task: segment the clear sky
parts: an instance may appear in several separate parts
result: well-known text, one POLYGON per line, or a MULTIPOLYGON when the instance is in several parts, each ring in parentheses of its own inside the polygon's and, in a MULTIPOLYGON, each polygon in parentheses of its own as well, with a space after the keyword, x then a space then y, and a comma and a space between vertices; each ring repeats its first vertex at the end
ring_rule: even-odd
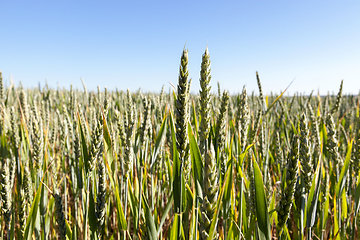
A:
POLYGON ((227 89, 232 93, 240 92, 244 84, 249 91, 257 90, 255 72, 259 71, 264 93, 277 92, 285 89, 292 79, 297 78, 288 90, 290 94, 297 92, 309 94, 313 89, 325 95, 328 91, 337 93, 341 80, 344 79, 344 92, 358 94, 360 86, 360 1, 356 0, 332 1, 285 0, 201 1, 134 1, 80 1, 74 0, 48 1, 10 1, 0 0, 0 69, 7 84, 12 78, 17 85, 20 80, 25 87, 33 87, 47 83, 53 87, 59 86, 69 88, 71 83, 76 88, 82 89, 81 76, 89 90, 95 90, 97 85, 111 89, 129 89, 134 92, 140 87, 145 91, 159 92, 163 84, 169 90, 170 82, 176 86, 181 53, 185 44, 189 51, 189 72, 193 82, 191 88, 192 92, 198 92, 201 57, 208 44, 211 60, 213 90, 217 91, 218 80, 222 89, 227 89))

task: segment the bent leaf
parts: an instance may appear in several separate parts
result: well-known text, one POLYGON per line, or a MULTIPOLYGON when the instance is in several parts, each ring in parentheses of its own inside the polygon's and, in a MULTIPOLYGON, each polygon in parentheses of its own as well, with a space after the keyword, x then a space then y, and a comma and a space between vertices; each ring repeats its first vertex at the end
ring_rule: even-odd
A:
POLYGON ((336 186, 336 196, 341 197, 343 189, 344 189, 346 180, 346 177, 345 177, 348 172, 350 162, 351 154, 353 140, 353 138, 348 146, 347 152, 344 164, 342 169, 341 172, 339 180, 336 186))

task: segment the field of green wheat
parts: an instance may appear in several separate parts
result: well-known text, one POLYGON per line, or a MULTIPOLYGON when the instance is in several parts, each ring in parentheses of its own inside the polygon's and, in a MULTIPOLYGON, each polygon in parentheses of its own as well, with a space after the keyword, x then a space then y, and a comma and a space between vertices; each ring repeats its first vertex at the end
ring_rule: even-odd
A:
POLYGON ((360 239, 360 215, 360 140, 359 95, 342 95, 342 80, 337 95, 320 96, 313 94, 288 96, 288 93, 264 95, 259 75, 253 76, 260 89, 250 94, 244 87, 241 93, 232 95, 220 88, 222 84, 211 82, 210 56, 207 49, 203 55, 200 70, 200 90, 198 94, 191 94, 191 81, 188 70, 188 52, 184 48, 181 58, 177 85, 165 91, 163 86, 160 94, 112 90, 99 86, 97 92, 87 90, 84 83, 83 89, 53 89, 49 87, 25 89, 21 85, 5 87, 0 71, 0 198, 0 239, 134 239, 211 239, 245 239, 249 240, 290 239, 360 239))

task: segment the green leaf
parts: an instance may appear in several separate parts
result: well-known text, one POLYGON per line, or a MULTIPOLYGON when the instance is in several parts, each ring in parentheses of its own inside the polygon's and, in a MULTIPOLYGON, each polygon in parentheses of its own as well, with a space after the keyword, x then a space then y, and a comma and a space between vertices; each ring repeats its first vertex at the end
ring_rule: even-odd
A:
POLYGON ((267 109, 264 115, 265 116, 267 115, 275 104, 283 95, 287 90, 293 82, 295 79, 294 79, 283 92, 279 95, 267 109))
POLYGON ((139 203, 139 201, 135 193, 133 192, 136 190, 131 187, 128 187, 128 203, 130 207, 131 215, 132 213, 133 221, 134 223, 138 223, 138 213, 139 207, 138 209, 139 203))
POLYGON ((318 161, 318 165, 315 174, 313 178, 311 187, 307 201, 307 220, 306 225, 308 228, 313 226, 315 222, 316 217, 317 205, 321 187, 321 183, 322 167, 321 161, 318 161))
POLYGON ((185 184, 185 191, 187 199, 187 202, 191 202, 191 204, 189 204, 189 207, 192 208, 192 204, 194 199, 194 195, 189 185, 187 184, 185 184))
POLYGON ((163 224, 164 224, 167 217, 167 215, 169 212, 172 206, 173 197, 173 193, 171 191, 171 194, 169 198, 168 199, 167 205, 166 206, 163 212, 159 226, 157 236, 159 237, 160 235, 163 224))
POLYGON ((85 164, 86 171, 87 171, 89 167, 88 165, 88 161, 89 157, 88 152, 86 140, 86 138, 84 134, 83 130, 81 126, 80 116, 78 115, 79 128, 80 132, 81 144, 82 153, 83 157, 83 161, 85 164))
POLYGON ((176 145, 175 126, 173 120, 172 114, 170 112, 170 120, 171 130, 173 142, 173 186, 174 204, 175 212, 179 215, 182 211, 182 196, 184 195, 182 191, 182 175, 180 167, 179 153, 178 153, 176 145))
POLYGON ((174 156, 173 165, 173 178, 174 176, 173 183, 174 203, 175 212, 179 214, 181 213, 182 209, 181 210, 182 202, 182 190, 181 183, 182 179, 180 167, 180 163, 178 153, 176 150, 173 152, 176 152, 174 156))
POLYGON ((358 177, 357 183, 355 191, 355 214, 356 216, 359 212, 360 204, 360 177, 358 177))
POLYGON ((286 225, 285 225, 283 229, 283 233, 286 238, 286 239, 291 240, 292 240, 292 237, 291 239, 290 234, 288 229, 286 225))
MULTIPOLYGON (((243 228, 244 233, 246 233, 248 225, 248 219, 246 205, 246 198, 244 192, 242 195, 241 205, 242 203, 242 211, 241 209, 242 220, 241 218, 242 224, 238 226, 241 228, 239 229, 243 228)), ((244 186, 242 187, 245 187, 245 183, 244 186)), ((240 222, 240 219, 239 220, 240 222)))
POLYGON ((121 230, 127 230, 127 224, 122 207, 120 197, 119 189, 117 183, 116 185, 113 179, 111 169, 106 161, 105 164, 108 170, 108 174, 112 188, 115 189, 116 206, 117 212, 117 217, 118 229, 121 230))
MULTIPOLYGON (((165 166, 167 169, 168 174, 168 178, 172 183, 173 178, 173 174, 171 166, 170 159, 169 155, 166 155, 165 158, 165 166)), ((171 190, 172 192, 172 187, 171 190)), ((165 173, 166 175, 166 172, 165 173)))
POLYGON ((187 188, 188 184, 185 184, 185 181, 184 174, 182 174, 181 179, 181 194, 182 198, 181 200, 182 208, 182 212, 184 212, 187 208, 188 195, 187 192, 188 189, 187 188))
POLYGON ((233 159, 229 160, 230 164, 227 171, 227 177, 225 182, 225 186, 224 193, 223 203, 224 219, 227 220, 229 212, 229 211, 231 208, 231 194, 233 179, 233 171, 232 160, 233 159))
POLYGON ((267 204, 265 192, 261 171, 255 159, 253 159, 254 171, 255 192, 256 208, 256 212, 258 224, 259 232, 259 239, 264 240, 271 240, 270 224, 267 204))
POLYGON ((327 196, 326 199, 324 206, 324 211, 323 209, 324 213, 323 226, 322 225, 321 229, 325 229, 327 223, 329 210, 330 198, 331 197, 327 196))
POLYGON ((175 214, 175 215, 172 227, 170 233, 170 240, 174 240, 183 239, 183 232, 181 231, 182 229, 181 218, 181 214, 175 214))
POLYGON ((342 192, 341 201, 341 205, 342 203, 341 209, 342 221, 343 221, 348 218, 347 213, 348 213, 347 208, 348 204, 347 206, 347 201, 346 192, 344 191, 342 192))
POLYGON ((194 176, 195 187, 196 191, 196 196, 201 199, 203 199, 202 187, 203 183, 203 164, 199 148, 196 140, 193 134, 191 127, 188 127, 189 131, 190 149, 192 163, 192 167, 194 176))
POLYGON ((111 142, 111 138, 107 124, 106 120, 104 115, 102 116, 103 118, 103 134, 106 145, 107 143, 107 148, 105 149, 109 150, 113 150, 111 148, 112 145, 111 142))
MULTIPOLYGON (((71 238, 68 239, 75 240, 77 239, 77 224, 73 224, 73 230, 72 228, 71 238)), ((66 222, 68 226, 68 222, 66 220, 66 222)))
POLYGON ((237 167, 237 174, 240 175, 240 176, 243 180, 245 185, 247 186, 249 181, 246 177, 246 176, 243 172, 240 165, 237 167))
POLYGON ((67 239, 72 239, 72 231, 70 226, 67 220, 65 218, 66 232, 66 236, 69 238, 67 239))
POLYGON ((322 152, 325 153, 326 153, 327 137, 327 132, 326 127, 324 122, 323 125, 322 123, 320 127, 319 125, 320 130, 320 134, 321 142, 323 143, 322 146, 322 152))
POLYGON ((347 152, 344 164, 342 169, 341 172, 338 183, 336 185, 336 196, 341 197, 343 189, 344 189, 346 180, 346 177, 345 177, 348 172, 349 166, 351 159, 351 153, 353 140, 353 138, 348 146, 347 152))
POLYGON ((241 153, 239 158, 240 160, 240 165, 242 166, 244 158, 245 158, 246 154, 251 147, 255 144, 255 142, 247 146, 245 150, 241 153))
POLYGON ((229 231, 227 233, 227 240, 230 240, 235 239, 235 235, 237 232, 236 225, 235 227, 234 223, 231 223, 230 228, 229 226, 229 231))
POLYGON ((276 191, 273 191, 273 194, 271 200, 269 209, 270 217, 270 223, 272 223, 276 214, 277 214, 276 209, 275 201, 276 195, 275 196, 276 191))
POLYGON ((39 215, 37 214, 38 210, 41 193, 42 182, 41 182, 36 192, 35 198, 33 200, 29 214, 26 222, 26 226, 23 239, 31 240, 32 239, 32 235, 34 228, 37 216, 39 215))
POLYGON ((215 212, 211 221, 210 232, 209 230, 209 235, 208 239, 214 239, 215 234, 215 230, 218 220, 219 213, 221 209, 220 208, 222 201, 224 193, 226 178, 229 176, 226 174, 224 185, 222 187, 220 191, 219 197, 216 204, 215 211, 215 212))
POLYGON ((152 240, 156 240, 158 235, 157 234, 157 230, 155 224, 154 219, 149 208, 148 201, 147 203, 146 197, 143 192, 143 197, 142 197, 145 213, 146 227, 147 225, 148 232, 147 236, 149 236, 149 239, 152 240))
POLYGON ((198 228, 197 230, 198 223, 198 215, 199 217, 198 210, 198 202, 200 202, 196 199, 197 200, 193 200, 192 208, 191 213, 191 218, 189 234, 189 240, 195 240, 197 237, 198 228))
POLYGON ((290 123, 292 127, 293 132, 294 134, 298 134, 298 131, 294 124, 291 120, 290 118, 290 123))
POLYGON ((247 230, 245 237, 246 240, 251 240, 252 238, 252 234, 255 228, 256 224, 255 218, 251 218, 251 220, 249 228, 247 230))
POLYGON ((238 195, 239 193, 238 208, 238 220, 237 225, 238 223, 236 235, 241 234, 242 234, 242 229, 241 229, 243 225, 243 213, 245 208, 246 208, 245 204, 244 204, 242 199, 244 198, 244 182, 242 177, 239 178, 241 179, 237 182, 240 182, 239 186, 239 190, 238 195))
POLYGON ((122 207, 121 203, 119 190, 117 185, 116 184, 115 191, 116 200, 117 216, 118 228, 121 230, 127 230, 127 224, 122 207))
POLYGON ((164 116, 164 118, 158 134, 156 140, 156 141, 153 152, 151 160, 150 168, 152 169, 159 153, 159 148, 160 150, 162 140, 166 134, 167 125, 166 124, 166 116, 164 116))
POLYGON ((195 132, 196 133, 198 133, 198 123, 196 115, 195 104, 194 100, 193 102, 192 100, 192 114, 193 114, 192 118, 194 122, 193 124, 195 132))
MULTIPOLYGON (((176 108, 177 106, 177 95, 175 91, 173 91, 174 107, 176 108)), ((174 89, 176 90, 175 86, 174 89)))
POLYGON ((10 239, 14 239, 15 231, 15 211, 12 211, 11 223, 10 232, 10 239))
POLYGON ((88 220, 89 228, 91 231, 92 232, 96 232, 97 228, 97 220, 95 212, 95 206, 94 197, 92 191, 90 190, 89 198, 88 215, 88 220))
MULTIPOLYGON (((340 240, 339 227, 339 220, 337 216, 338 216, 338 215, 335 210, 334 215, 333 213, 334 218, 334 222, 333 235, 333 239, 336 240, 340 240)), ((337 199, 336 194, 333 200, 334 200, 334 209, 336 209, 337 209, 337 199)))

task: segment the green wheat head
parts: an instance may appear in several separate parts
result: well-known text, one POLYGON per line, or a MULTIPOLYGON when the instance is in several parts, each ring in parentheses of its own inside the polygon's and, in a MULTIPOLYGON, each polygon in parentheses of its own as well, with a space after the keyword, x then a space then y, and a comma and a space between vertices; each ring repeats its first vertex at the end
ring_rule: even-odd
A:
POLYGON ((295 185, 297 180, 298 172, 299 149, 299 140, 298 136, 294 135, 292 141, 291 146, 291 150, 289 153, 287 165, 285 188, 283 189, 280 201, 278 207, 277 211, 278 215, 278 223, 277 227, 280 232, 288 219, 294 197, 295 189, 295 185))
POLYGON ((199 132, 200 153, 204 156, 208 138, 210 127, 210 92, 211 88, 210 83, 211 79, 210 68, 210 56, 207 47, 202 57, 201 69, 200 74, 200 84, 201 88, 199 92, 200 96, 200 112, 201 120, 199 132))

